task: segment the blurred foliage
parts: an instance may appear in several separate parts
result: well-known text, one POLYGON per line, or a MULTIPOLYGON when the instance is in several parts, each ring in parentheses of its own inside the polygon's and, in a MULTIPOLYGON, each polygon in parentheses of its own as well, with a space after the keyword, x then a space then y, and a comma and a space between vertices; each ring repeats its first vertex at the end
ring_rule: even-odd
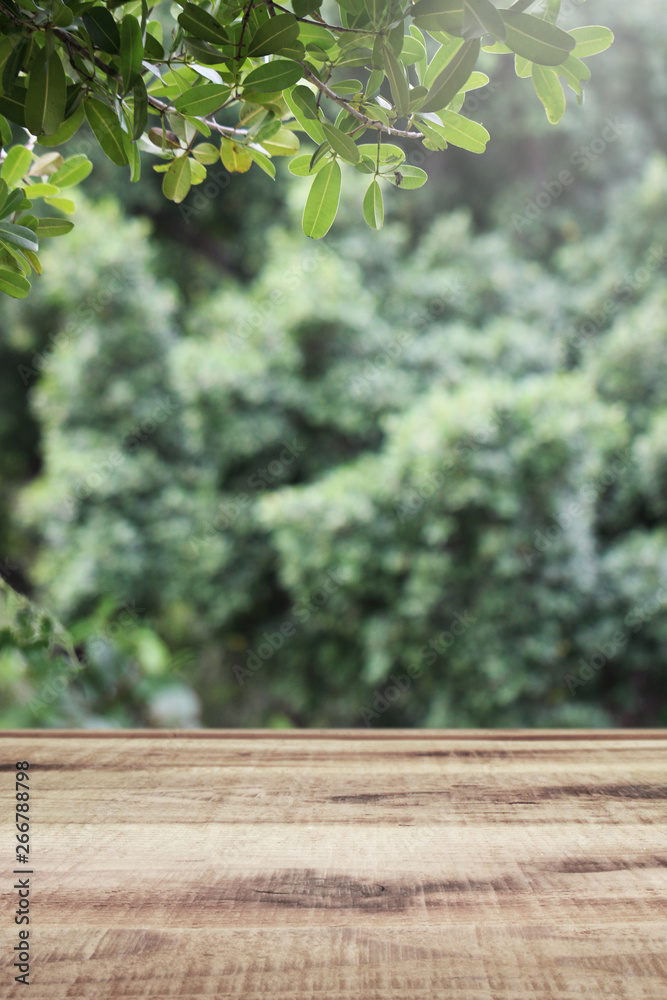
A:
POLYGON ((8 591, 0 631, 0 726, 160 726, 556 726, 663 725, 667 626, 667 162, 651 150, 665 144, 667 77, 656 71, 650 95, 637 75, 641 51, 654 67, 667 35, 653 0, 643 10, 615 14, 617 45, 601 60, 580 121, 552 141, 543 122, 510 114, 513 90, 527 81, 505 81, 488 99, 505 102, 505 134, 488 166, 444 153, 448 172, 404 208, 399 191, 379 237, 357 222, 364 181, 350 176, 334 241, 309 242, 297 230, 304 193, 281 177, 279 209, 256 254, 258 220, 276 201, 254 201, 247 219, 228 205, 228 191, 242 201, 251 177, 238 178, 186 224, 195 236, 203 226, 201 264, 177 268, 180 212, 156 221, 149 178, 132 192, 81 199, 66 255, 53 251, 28 303, 2 302, 0 569, 11 585, 50 609, 70 632, 71 648, 52 625, 30 642, 17 640, 15 620, 30 613, 8 591), (598 154, 593 143, 614 116, 629 125, 598 154), (595 158, 584 171, 571 158, 587 144, 595 158), (136 193, 143 185, 152 228, 141 218, 136 193), (570 169, 574 180, 555 195, 559 172, 570 169), (237 245, 240 268, 222 259, 237 245))

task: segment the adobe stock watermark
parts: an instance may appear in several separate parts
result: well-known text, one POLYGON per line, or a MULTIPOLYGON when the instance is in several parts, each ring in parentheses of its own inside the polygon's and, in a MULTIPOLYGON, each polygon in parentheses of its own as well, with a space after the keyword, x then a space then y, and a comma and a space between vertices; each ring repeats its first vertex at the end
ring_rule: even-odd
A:
POLYGON ((134 453, 173 413, 177 402, 175 398, 164 398, 147 417, 140 421, 123 439, 119 448, 111 449, 102 461, 93 463, 92 470, 78 481, 62 500, 62 508, 66 514, 71 515, 79 503, 86 499, 107 480, 114 475, 116 471, 127 459, 127 453, 134 453))
POLYGON ((253 306, 250 312, 235 329, 225 334, 226 343, 235 349, 239 349, 258 331, 263 328, 267 320, 273 313, 275 309, 285 298, 288 291, 295 291, 314 273, 324 260, 328 260, 335 251, 329 243, 321 242, 307 254, 303 255, 299 262, 286 269, 279 285, 266 294, 262 302, 253 306))
MULTIPOLYGON (((564 169, 551 179, 542 181, 540 189, 532 198, 526 200, 522 214, 514 213, 511 218, 513 228, 519 232, 536 220, 563 194, 564 190, 574 184, 575 176, 570 169, 564 169)), ((586 173, 594 162, 604 153, 611 144, 615 143, 630 126, 617 117, 612 120, 608 118, 600 134, 588 144, 582 144, 570 154, 570 164, 580 173, 586 173)))
POLYGON ((134 278, 131 274, 120 269, 115 269, 104 276, 105 283, 103 288, 87 296, 61 330, 54 334, 49 334, 47 346, 39 351, 33 351, 31 357, 31 366, 21 364, 17 366, 17 372, 26 387, 33 378, 46 371, 51 363, 58 348, 66 344, 70 339, 83 331, 87 323, 103 310, 119 293, 133 283, 134 278))
POLYGON ((597 479, 583 486, 579 495, 579 500, 571 501, 563 512, 553 517, 551 523, 543 529, 534 531, 534 541, 532 545, 525 544, 519 547, 518 553, 527 565, 531 566, 534 560, 548 551, 556 541, 586 509, 592 507, 607 488, 617 481, 619 477, 633 465, 629 448, 624 452, 616 452, 614 460, 597 479))
POLYGON ((472 454, 486 443, 497 428, 507 420, 510 412, 508 408, 496 407, 491 413, 486 423, 481 425, 470 434, 456 442, 453 449, 456 454, 454 459, 447 462, 426 476, 415 486, 411 488, 401 502, 394 504, 394 512, 400 523, 404 523, 418 512, 424 505, 442 487, 448 476, 463 464, 472 454))
POLYGON ((625 647, 633 634, 637 634, 651 619, 667 608, 667 585, 663 584, 646 602, 631 609, 625 617, 623 623, 625 628, 616 630, 605 643, 597 643, 594 652, 585 660, 581 657, 579 669, 576 675, 569 673, 562 676, 562 682, 566 684, 571 694, 587 683, 611 660, 625 647))
POLYGON ((360 713, 365 725, 369 726, 410 690, 413 682, 421 677, 425 666, 432 666, 437 660, 439 656, 445 654, 458 637, 462 636, 478 619, 467 611, 455 613, 448 628, 422 646, 419 652, 420 659, 407 666, 406 672, 399 675, 392 674, 389 679, 390 683, 375 692, 370 707, 363 708, 360 713))
POLYGON ((597 333, 606 328, 613 317, 617 315, 632 296, 649 282, 654 273, 663 266, 667 260, 667 254, 663 245, 655 245, 648 250, 642 262, 637 268, 627 271, 623 277, 614 284, 611 295, 602 302, 599 308, 588 312, 583 320, 575 326, 570 327, 563 337, 560 347, 561 353, 565 358, 570 349, 579 349, 597 333))
POLYGON ((220 503, 216 517, 206 523, 204 527, 188 542, 188 554, 191 559, 200 556, 203 547, 218 533, 233 526, 243 510, 249 507, 255 498, 281 481, 284 472, 306 448, 306 444, 300 443, 297 436, 290 441, 281 441, 283 446, 277 458, 270 461, 268 465, 256 471, 249 476, 247 482, 251 492, 241 492, 232 499, 220 503))
POLYGON ((447 307, 459 297, 462 291, 461 286, 449 281, 441 282, 442 293, 431 298, 427 306, 414 312, 408 319, 410 330, 404 330, 383 347, 366 362, 362 371, 350 377, 349 387, 353 394, 358 395, 368 391, 376 380, 428 326, 430 322, 444 316, 447 307))
POLYGON ((299 626, 304 625, 327 604, 331 596, 341 588, 342 584, 333 571, 329 571, 322 580, 321 585, 309 594, 307 598, 299 600, 291 609, 292 618, 286 619, 275 632, 264 632, 261 642, 247 654, 245 665, 233 664, 233 672, 240 686, 244 684, 245 680, 258 672, 267 661, 284 646, 285 642, 297 633, 299 626))

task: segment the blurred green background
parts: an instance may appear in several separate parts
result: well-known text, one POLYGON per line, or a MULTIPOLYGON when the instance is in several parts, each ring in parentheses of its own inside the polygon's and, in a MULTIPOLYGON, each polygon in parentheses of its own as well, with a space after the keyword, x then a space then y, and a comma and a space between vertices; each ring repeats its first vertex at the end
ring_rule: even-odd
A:
MULTIPOLYGON (((165 202, 150 166, 137 186, 110 164, 99 161, 79 200, 75 232, 44 255, 45 272, 27 303, 0 302, 0 573, 13 591, 0 584, 0 727, 268 726, 489 727, 664 726, 667 669, 667 23, 659 0, 619 5, 571 2, 568 27, 602 20, 617 33, 614 48, 596 58, 582 108, 573 100, 561 125, 552 128, 527 81, 489 59, 493 84, 469 96, 463 111, 492 130, 488 154, 411 152, 410 161, 427 169, 430 182, 419 192, 392 192, 384 231, 373 234, 360 219, 364 179, 348 170, 340 219, 324 242, 307 241, 298 224, 308 185, 282 167, 274 184, 255 169, 195 188, 181 207, 165 202), (41 614, 14 592, 49 610, 41 614)), ((71 151, 92 152, 84 136, 75 137, 71 151)))

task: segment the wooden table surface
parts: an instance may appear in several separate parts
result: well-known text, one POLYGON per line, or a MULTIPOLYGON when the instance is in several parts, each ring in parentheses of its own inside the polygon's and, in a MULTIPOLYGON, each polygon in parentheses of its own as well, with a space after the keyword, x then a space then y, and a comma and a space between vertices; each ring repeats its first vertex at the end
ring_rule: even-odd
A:
POLYGON ((179 732, 0 732, 0 850, 2 878, 0 997, 36 1000, 80 998, 299 1000, 611 1000, 618 998, 667 1000, 667 731, 234 731, 179 732), (13 981, 14 914, 14 773, 16 760, 30 761, 31 871, 30 990, 13 981))

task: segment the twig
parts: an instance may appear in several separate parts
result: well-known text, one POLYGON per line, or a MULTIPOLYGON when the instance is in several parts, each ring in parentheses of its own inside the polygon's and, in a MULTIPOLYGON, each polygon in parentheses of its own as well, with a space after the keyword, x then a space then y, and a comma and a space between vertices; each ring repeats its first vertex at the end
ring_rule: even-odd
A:
MULTIPOLYGON (((248 133, 248 129, 240 129, 229 126, 225 126, 220 124, 213 119, 202 118, 197 120, 202 122, 212 130, 226 136, 236 136, 245 137, 248 133)), ((180 114, 174 107, 156 98, 148 95, 148 103, 157 110, 161 114, 169 113, 180 114)))
MULTIPOLYGON (((328 23, 321 19, 313 20, 303 17, 293 15, 298 22, 327 29, 334 32, 338 32, 357 33, 365 35, 374 34, 374 32, 359 28, 352 28, 339 25, 333 25, 328 23)), ((263 4, 268 4, 272 7, 285 13, 293 14, 293 12, 277 3, 272 0, 263 0, 263 4)), ((261 6, 261 3, 256 4, 261 6)))
POLYGON ((370 118, 363 114, 334 92, 313 73, 305 63, 300 62, 306 76, 324 95, 338 104, 367 127, 383 132, 390 135, 414 139, 425 138, 421 132, 395 129, 378 120, 370 118))
MULTIPOLYGON (((220 124, 213 119, 199 119, 212 130, 224 135, 233 135, 244 136, 248 133, 246 129, 238 129, 220 124)), ((73 49, 81 55, 90 59, 90 54, 88 50, 74 39, 65 31, 61 29, 55 29, 55 34, 67 45, 71 45, 73 49)), ((170 113, 180 114, 176 108, 148 94, 148 104, 161 114, 170 113)), ((120 80, 121 78, 113 69, 99 57, 94 55, 95 65, 113 79, 120 80)))

